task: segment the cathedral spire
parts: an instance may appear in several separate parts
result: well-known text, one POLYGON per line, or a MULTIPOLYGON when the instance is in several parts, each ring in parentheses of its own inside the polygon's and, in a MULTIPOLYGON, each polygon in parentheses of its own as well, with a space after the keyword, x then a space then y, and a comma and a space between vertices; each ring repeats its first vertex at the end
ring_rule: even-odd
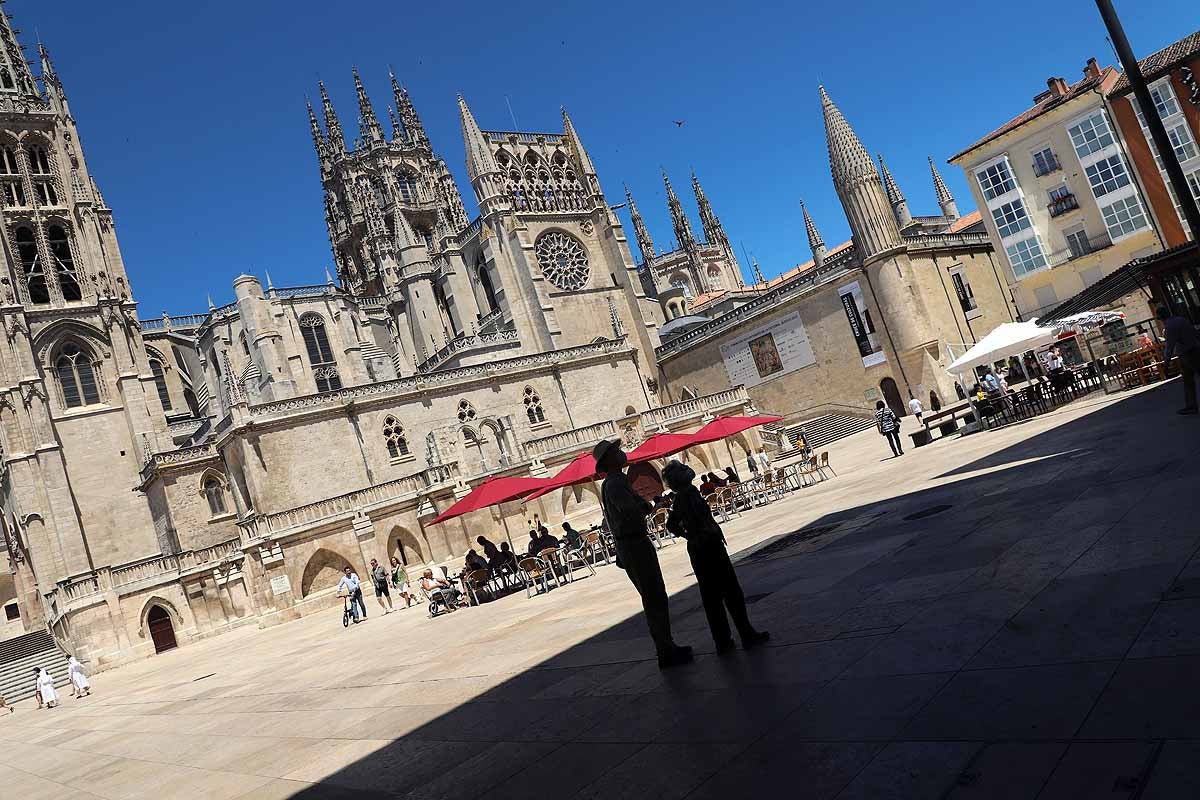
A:
POLYGON ((954 220, 958 219, 959 213, 954 198, 936 167, 931 155, 928 159, 934 185, 937 201, 944 215, 954 220))
POLYGON ((800 201, 809 246, 813 257, 814 265, 818 267, 822 265, 824 257, 827 251, 825 243, 814 222, 809 213, 803 200, 800 201))
POLYGON ((767 282, 755 257, 751 255, 751 262, 756 281, 756 285, 766 286, 767 282))
POLYGON ((898 226, 902 229, 912 222, 912 215, 908 208, 907 201, 896 181, 890 172, 881 154, 877 154, 887 197, 897 221, 898 226))
POLYGON ((54 109, 69 117, 70 113, 62 83, 54 67, 49 53, 45 46, 39 42, 38 46, 42 80, 48 98, 54 109))
POLYGON ((663 178, 667 194, 668 205, 673 225, 674 232, 679 248, 690 251, 695 242, 689 220, 683 210, 680 202, 673 189, 665 169, 663 169, 663 178))
POLYGON ((462 131, 466 150, 468 173, 472 181, 499 170, 487 141, 472 114, 464 98, 459 94, 458 101, 462 131))
POLYGON ((40 101, 42 98, 36 84, 31 70, 7 13, 0 8, 0 95, 18 95, 28 100, 40 101))
POLYGON ((322 131, 310 100, 306 100, 306 104, 310 125, 310 129, 314 144, 319 160, 323 162, 328 154, 328 150, 329 144, 322 131))
POLYGON ((739 286, 744 285, 741 275, 741 269, 730 242, 722 226, 702 188, 694 169, 691 174, 692 187, 697 201, 699 213, 706 243, 720 247, 728 263, 728 268, 736 280, 739 286))
POLYGON ((339 121, 323 81, 319 81, 319 87, 322 100, 323 112, 329 147, 335 153, 344 153, 346 149, 345 138, 339 121))
POLYGON ((366 143, 380 142, 384 141, 384 134, 362 82, 357 68, 352 69, 359 109, 359 126, 360 134, 366 143))
POLYGON ((412 103, 407 89, 401 86, 393 73, 389 72, 396 108, 405 131, 408 143, 428 147, 430 143, 420 119, 412 103))
POLYGON ((647 264, 657 257, 657 253, 643 219, 632 198, 629 188, 625 184, 624 189, 628 204, 636 240, 641 253, 643 262, 647 264))
POLYGON ((392 142, 399 142, 403 141, 404 137, 403 129, 393 106, 388 106, 388 113, 392 129, 392 142))
POLYGON ((864 265, 871 263, 879 256, 903 247, 903 241, 886 195, 881 178, 873 160, 838 108, 834 104, 822 85, 820 91, 832 177, 852 231, 858 255, 864 265))
POLYGON ((563 123, 564 135, 567 139, 579 162, 584 175, 596 175, 595 170, 564 105, 561 109, 563 123))

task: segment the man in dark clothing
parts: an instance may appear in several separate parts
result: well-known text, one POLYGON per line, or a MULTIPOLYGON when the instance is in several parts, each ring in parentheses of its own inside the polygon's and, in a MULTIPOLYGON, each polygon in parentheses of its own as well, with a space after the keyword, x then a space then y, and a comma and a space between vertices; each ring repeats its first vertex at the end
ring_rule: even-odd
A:
POLYGON ((650 513, 650 505, 633 491, 623 470, 628 460, 620 447, 620 440, 605 440, 596 445, 593 452, 598 472, 606 476, 601 488, 601 501, 605 519, 613 535, 618 561, 641 596, 644 612, 657 653, 660 668, 668 668, 692 661, 692 648, 675 644, 672 638, 667 594, 656 552, 647 532, 646 515, 650 513))
POLYGON ((693 484, 694 470, 677 461, 671 461, 663 471, 663 478, 678 496, 666 523, 668 530, 687 541, 687 549, 697 582, 705 612, 718 654, 729 652, 735 647, 725 609, 733 620, 745 648, 750 649, 769 641, 769 633, 755 630, 748 617, 744 595, 726 548, 722 530, 714 518, 708 503, 693 484))
POLYGON ((1156 315, 1164 324, 1165 341, 1163 358, 1165 367, 1169 367, 1173 356, 1178 355, 1186 405, 1176 413, 1183 415, 1197 415, 1196 376, 1200 369, 1200 341, 1190 320, 1180 315, 1172 315, 1166 307, 1158 307, 1156 315))
POLYGON ((544 526, 540 526, 536 531, 530 531, 530 543, 528 549, 528 556, 536 556, 541 552, 547 549, 558 547, 559 543, 558 539, 550 535, 544 526))

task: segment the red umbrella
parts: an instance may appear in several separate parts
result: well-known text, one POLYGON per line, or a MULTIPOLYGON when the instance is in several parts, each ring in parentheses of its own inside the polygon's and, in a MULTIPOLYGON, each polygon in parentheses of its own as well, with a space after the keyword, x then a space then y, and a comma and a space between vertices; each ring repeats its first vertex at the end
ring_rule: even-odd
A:
POLYGON ((667 457, 699 443, 693 434, 659 433, 648 438, 638 447, 627 454, 629 463, 634 463, 667 457))
POLYGON ((580 483, 590 482, 596 478, 596 467, 595 460, 591 454, 585 452, 578 456, 558 473, 547 480, 546 485, 525 497, 524 501, 531 501, 553 491, 580 483))
POLYGON ((704 426, 693 435, 694 443, 704 443, 718 441, 737 434, 754 427, 782 420, 782 417, 774 416, 735 416, 731 417, 718 417, 704 426))
POLYGON ((547 479, 524 477, 500 477, 492 476, 476 487, 465 497, 457 502, 430 523, 437 524, 473 511, 500 504, 519 497, 546 485, 547 479))

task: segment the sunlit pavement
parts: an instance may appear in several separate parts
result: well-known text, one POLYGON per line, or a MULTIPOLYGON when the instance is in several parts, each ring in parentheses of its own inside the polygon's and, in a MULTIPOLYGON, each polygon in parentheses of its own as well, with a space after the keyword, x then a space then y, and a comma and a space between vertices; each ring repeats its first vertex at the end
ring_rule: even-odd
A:
POLYGON ((716 798, 770 796, 818 798, 1186 798, 1200 796, 1200 628, 1200 492, 1195 465, 1200 419, 1174 416, 1181 389, 1173 383, 1136 394, 1084 399, 1057 413, 1004 430, 934 443, 891 460, 885 440, 870 430, 829 448, 838 477, 746 514, 724 526, 757 624, 772 631, 770 648, 715 657, 682 543, 661 550, 677 637, 700 652, 695 664, 663 674, 657 668, 633 590, 615 565, 531 600, 521 593, 430 621, 419 607, 381 618, 371 598, 367 623, 344 630, 334 600, 328 613, 265 631, 244 629, 94 677, 94 696, 43 712, 27 701, 0 722, 3 796, 17 798, 167 798, 562 797, 716 798))

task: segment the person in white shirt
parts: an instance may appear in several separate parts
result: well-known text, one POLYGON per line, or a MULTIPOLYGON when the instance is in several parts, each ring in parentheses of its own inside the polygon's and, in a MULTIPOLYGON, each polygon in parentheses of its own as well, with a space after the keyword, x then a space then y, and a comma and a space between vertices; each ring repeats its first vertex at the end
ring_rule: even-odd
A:
POLYGON ((919 399, 910 395, 909 405, 910 411, 916 418, 917 422, 921 424, 923 412, 923 407, 919 399))
POLYGON ((54 680, 47 670, 43 668, 34 667, 34 671, 36 678, 36 686, 39 702, 39 707, 54 708, 58 705, 59 699, 58 694, 54 685, 54 680))
POLYGON ((345 566, 344 573, 337 586, 337 594, 349 598, 350 608, 353 616, 353 620, 356 624, 360 621, 358 612, 361 608, 361 617, 365 620, 367 616, 360 579, 350 566, 345 566))
POLYGON ((68 673, 72 686, 72 697, 79 698, 90 695, 90 683, 83 669, 83 665, 73 656, 69 657, 68 673))
POLYGON ((771 467, 771 463, 766 455, 763 447, 759 447, 756 459, 764 475, 771 467))

